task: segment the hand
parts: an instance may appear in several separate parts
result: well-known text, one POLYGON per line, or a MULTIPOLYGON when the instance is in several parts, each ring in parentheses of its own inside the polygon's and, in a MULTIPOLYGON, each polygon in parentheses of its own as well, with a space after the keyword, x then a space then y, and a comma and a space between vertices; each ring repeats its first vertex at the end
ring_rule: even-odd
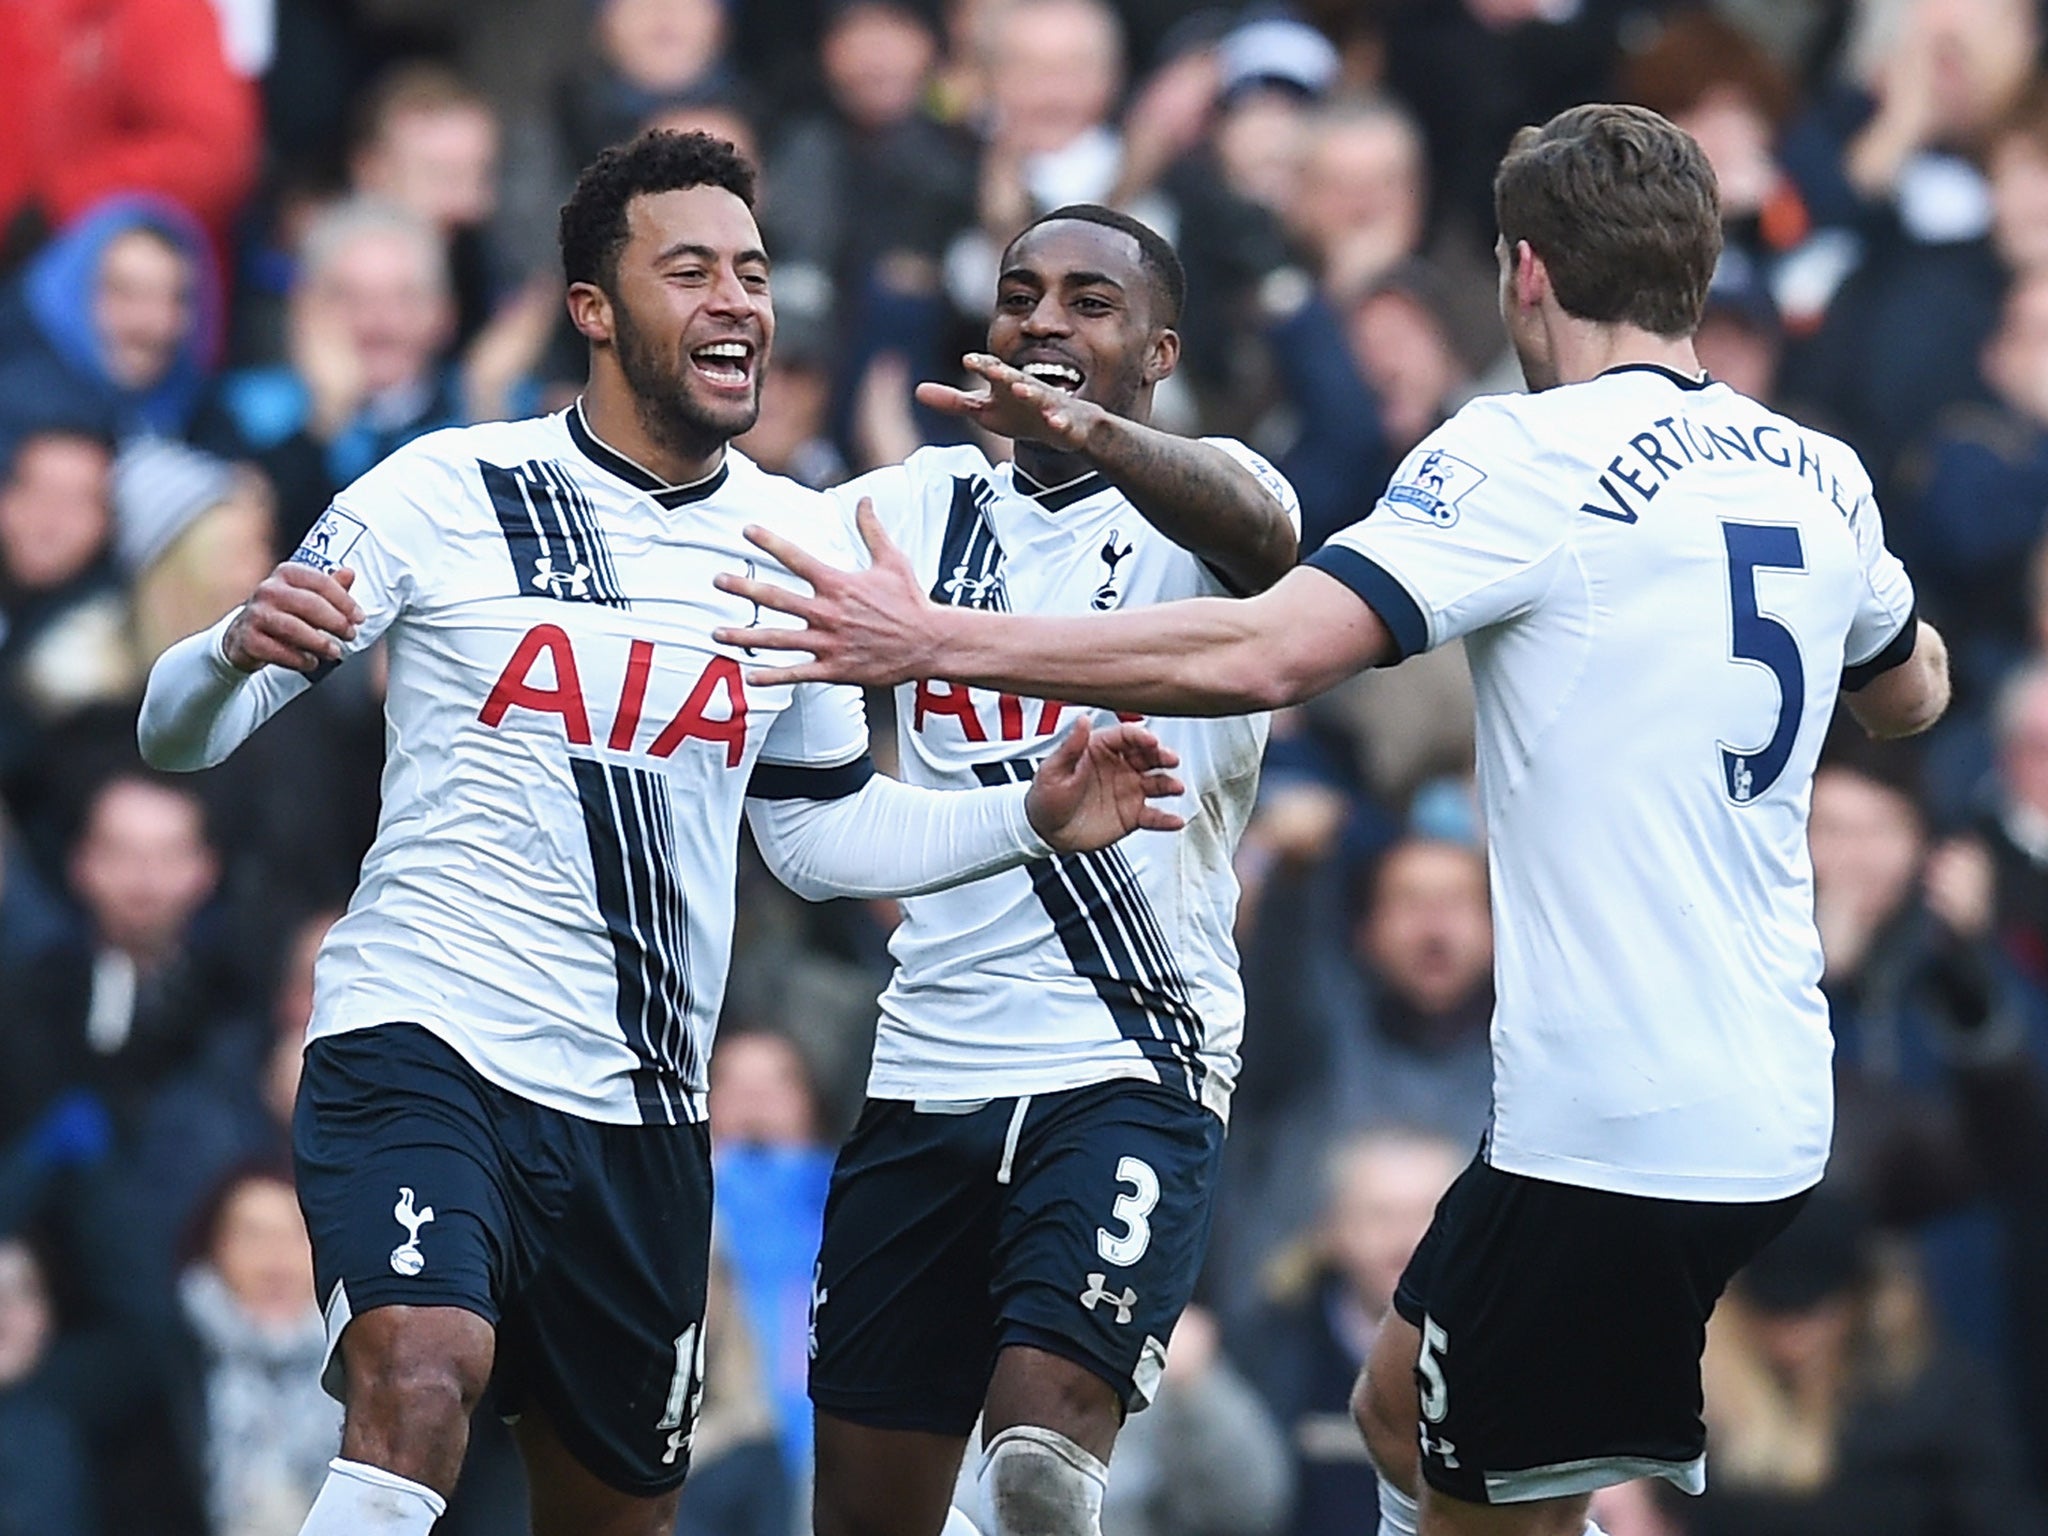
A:
POLYGON ((1960 939, 1976 943, 1990 936, 1995 917, 1995 870, 1989 850, 1976 839, 1959 837, 1943 841, 1929 855, 1923 875, 1924 896, 1928 909, 1960 939))
POLYGON ((348 322, 331 300, 309 291, 295 300, 290 313, 289 353, 291 365, 311 396, 310 432, 318 441, 331 442, 355 418, 368 397, 369 387, 361 356, 348 322))
POLYGON ((927 597, 906 556, 887 538, 868 498, 860 499, 856 522, 872 563, 863 571, 844 571, 823 562, 791 542, 761 527, 747 527, 746 538, 812 588, 809 596, 778 583, 727 574, 716 575, 713 583, 721 590, 802 620, 804 628, 723 627, 713 631, 716 642, 736 648, 808 652, 812 660, 788 667, 748 669, 747 681, 759 687, 824 680, 880 687, 941 675, 937 629, 943 611, 927 597))
POLYGON ((930 381, 917 386, 916 398, 927 407, 949 414, 970 417, 988 432, 1015 440, 1034 440, 1068 452, 1085 452, 1094 430, 1108 414, 1100 406, 1050 387, 988 355, 976 353, 962 359, 967 368, 990 382, 986 390, 974 393, 930 381))
POLYGON ((563 288, 558 279, 545 275, 529 279, 487 322, 471 343, 461 362, 467 415, 474 421, 498 420, 509 416, 512 391, 536 370, 563 307, 563 288))
POLYGON ((1185 821, 1149 802, 1183 793, 1184 785, 1167 771, 1178 765, 1178 758, 1148 730, 1126 723, 1095 732, 1083 715, 1038 768, 1026 799, 1027 814, 1035 831, 1059 853, 1078 853, 1106 847, 1135 830, 1179 831, 1185 821))
POLYGON ((365 614, 350 594, 356 573, 343 567, 330 575, 297 561, 286 561, 266 577, 226 630, 221 646, 228 662, 242 672, 253 673, 266 665, 276 665, 309 673, 324 663, 341 660, 344 642, 354 639, 365 614))

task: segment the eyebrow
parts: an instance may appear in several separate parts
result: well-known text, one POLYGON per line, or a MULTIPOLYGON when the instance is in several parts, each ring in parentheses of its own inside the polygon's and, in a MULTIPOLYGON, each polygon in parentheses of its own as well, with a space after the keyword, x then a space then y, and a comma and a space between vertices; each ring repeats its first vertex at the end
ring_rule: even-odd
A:
MULTIPOLYGON (((1120 293, 1124 291, 1124 284, 1105 273, 1093 271, 1075 271, 1061 274, 1058 280, 1059 286, 1067 288, 1102 286, 1114 289, 1120 293)), ((1000 282, 1020 282, 1042 287, 1044 283, 1040 275, 1029 268, 1014 267, 1002 272, 1000 282)))
MULTIPOLYGON (((694 242, 679 242, 658 253, 653 262, 658 266, 686 256, 714 263, 718 260, 721 253, 711 246, 694 242)), ((735 253, 732 259, 735 266, 754 264, 766 267, 771 263, 765 251, 757 248, 748 248, 735 253)))

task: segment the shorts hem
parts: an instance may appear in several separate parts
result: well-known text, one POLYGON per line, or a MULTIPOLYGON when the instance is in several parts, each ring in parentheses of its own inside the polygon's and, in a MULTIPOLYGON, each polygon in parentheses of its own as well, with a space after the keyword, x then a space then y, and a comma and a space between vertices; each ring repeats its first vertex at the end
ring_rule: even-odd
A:
POLYGON ((373 1281, 353 1286, 344 1279, 335 1281, 324 1307, 325 1340, 320 1379, 323 1390, 336 1401, 346 1404, 346 1375, 340 1347, 344 1331, 361 1315, 392 1306, 449 1307, 468 1312, 486 1322, 494 1331, 501 1325, 497 1309, 487 1300, 481 1302, 473 1295, 421 1295, 416 1282, 404 1279, 390 1286, 373 1281))
POLYGON ((808 1395, 816 1411, 864 1428, 890 1432, 917 1432, 964 1439, 970 1436, 982 1409, 978 1402, 961 1412, 942 1405, 933 1406, 928 1400, 915 1406, 906 1406, 900 1400, 862 1401, 813 1388, 808 1395))
POLYGON ((524 1417, 528 1408, 538 1405, 547 1425, 571 1456, 593 1477, 615 1491, 636 1498, 657 1498, 684 1484, 690 1469, 689 1454, 679 1454, 675 1467, 656 1476, 639 1477, 625 1468, 615 1450, 598 1436, 586 1434, 573 1403, 561 1401, 549 1374, 543 1372, 523 1383, 519 1417, 524 1417))
POLYGON ((1092 1352, 1080 1341, 1051 1329, 1030 1323, 1006 1321, 999 1325, 996 1343, 998 1356, 1003 1348, 1018 1346, 1034 1348, 1066 1360, 1085 1369, 1112 1388, 1126 1412, 1136 1411, 1150 1405, 1150 1397, 1138 1391, 1131 1371, 1106 1361, 1092 1352))
MULTIPOLYGON (((1705 1492, 1705 1455, 1681 1461, 1634 1455, 1592 1457, 1522 1470, 1481 1473, 1488 1505, 1498 1505, 1533 1502, 1580 1495, 1644 1478, 1659 1478, 1693 1496, 1705 1492)), ((1421 1470, 1432 1488, 1451 1497, 1469 1499, 1473 1481, 1437 1469, 1425 1456, 1421 1470)))

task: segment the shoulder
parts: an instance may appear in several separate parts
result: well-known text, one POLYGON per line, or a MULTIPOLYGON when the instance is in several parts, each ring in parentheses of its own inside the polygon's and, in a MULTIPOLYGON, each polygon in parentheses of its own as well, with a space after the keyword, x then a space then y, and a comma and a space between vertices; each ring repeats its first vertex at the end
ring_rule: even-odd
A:
POLYGON ((1298 520, 1299 499, 1291 483, 1272 462, 1239 440, 1230 437, 1210 436, 1199 439, 1205 444, 1220 450, 1245 467, 1278 502, 1298 520))
POLYGON ((900 463, 877 468, 834 487, 830 493, 850 520, 862 497, 870 499, 883 523, 894 531, 904 521, 916 518, 926 499, 938 488, 949 494, 952 483, 963 476, 991 480, 996 468, 981 450, 971 445, 921 447, 900 463))
POLYGON ((406 441, 336 496, 335 507, 353 516, 391 523, 412 512, 435 524, 445 524, 467 505, 487 506, 489 494, 478 470, 481 464, 512 464, 554 454, 545 418, 519 422, 499 422, 439 429, 406 441))

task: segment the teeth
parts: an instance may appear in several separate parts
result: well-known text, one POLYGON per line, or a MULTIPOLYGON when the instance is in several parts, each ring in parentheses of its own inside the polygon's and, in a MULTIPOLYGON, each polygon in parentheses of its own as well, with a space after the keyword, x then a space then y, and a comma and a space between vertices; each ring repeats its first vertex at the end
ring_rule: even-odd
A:
POLYGON ((1028 376, 1057 388, 1068 390, 1077 389, 1082 382, 1082 375, 1070 366, 1054 363, 1028 363, 1021 370, 1028 376))
POLYGON ((743 343, 733 342, 713 344, 699 349, 696 355, 700 357, 709 357, 728 358, 744 361, 750 354, 750 348, 743 343))

